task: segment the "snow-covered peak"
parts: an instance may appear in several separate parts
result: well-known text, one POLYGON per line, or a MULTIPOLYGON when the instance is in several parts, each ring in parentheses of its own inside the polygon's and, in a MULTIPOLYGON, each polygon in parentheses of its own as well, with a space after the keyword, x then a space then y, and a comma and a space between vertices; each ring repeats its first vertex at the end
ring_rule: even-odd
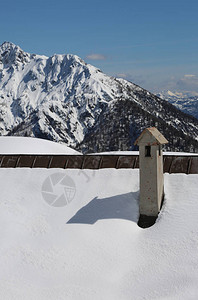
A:
POLYGON ((3 117, 0 120, 0 134, 5 135, 10 131, 15 132, 16 126, 22 126, 25 119, 32 128, 26 126, 26 131, 27 135, 36 136, 40 131, 44 132, 41 137, 49 138, 56 141, 63 141, 72 146, 82 141, 86 131, 94 125, 104 105, 100 103, 108 103, 120 97, 121 92, 120 83, 113 78, 109 77, 96 68, 84 62, 81 58, 76 55, 68 54, 55 54, 50 57, 30 54, 25 52, 19 47, 11 43, 5 42, 0 48, 0 115, 3 117), (33 130, 32 125, 37 127, 33 130), (53 128, 49 129, 52 124, 53 128))
POLYGON ((198 94, 197 92, 187 91, 181 91, 183 92, 177 91, 173 91, 167 90, 169 91, 163 91, 157 95, 159 96, 159 97, 170 102, 170 103, 174 105, 178 108, 186 113, 190 114, 195 117, 198 118, 198 94))
POLYGON ((11 66, 12 64, 16 65, 20 63, 22 64, 26 63, 30 61, 30 54, 25 52, 18 46, 10 42, 4 42, 0 47, 0 63, 1 63, 6 66, 11 66))
POLYGON ((22 49, 20 47, 11 42, 6 41, 1 45, 0 46, 0 53, 7 50, 8 51, 10 51, 10 49, 19 48, 21 51, 22 49))
POLYGON ((164 90, 157 94, 159 96, 163 99, 167 99, 169 97, 181 99, 184 99, 193 97, 197 97, 198 95, 198 93, 193 91, 182 91, 174 90, 172 91, 168 90, 164 90))

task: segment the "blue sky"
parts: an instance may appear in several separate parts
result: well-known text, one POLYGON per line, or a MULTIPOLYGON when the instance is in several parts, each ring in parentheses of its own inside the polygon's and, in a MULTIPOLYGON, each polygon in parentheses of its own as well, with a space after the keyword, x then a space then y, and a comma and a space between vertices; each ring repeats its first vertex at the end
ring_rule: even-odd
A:
POLYGON ((194 90, 198 92, 198 19, 197 15, 198 9, 198 0, 192 0, 119 0, 80 0, 64 0, 48 1, 44 0, 24 1, 10 0, 1 2, 0 15, 0 44, 7 40, 18 45, 27 52, 48 55, 68 53, 76 54, 87 62, 96 66, 109 75, 122 76, 152 91, 168 88, 173 89, 194 90))

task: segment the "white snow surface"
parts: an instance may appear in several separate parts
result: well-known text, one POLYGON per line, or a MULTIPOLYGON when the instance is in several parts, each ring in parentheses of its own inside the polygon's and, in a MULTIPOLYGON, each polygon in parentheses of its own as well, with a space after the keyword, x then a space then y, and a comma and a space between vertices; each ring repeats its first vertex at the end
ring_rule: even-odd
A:
POLYGON ((197 198, 198 192, 198 175, 170 174, 165 174, 165 201, 161 212, 155 225, 147 229, 142 229, 137 226, 138 215, 139 175, 139 170, 117 170, 113 169, 93 170, 27 169, 0 169, 0 188, 1 192, 0 203, 0 234, 1 238, 0 253, 0 299, 9 300, 51 300, 80 299, 93 300, 110 299, 114 300, 173 299, 197 299, 198 291, 198 253, 198 211, 197 198), (46 203, 41 193, 61 196, 67 186, 71 186, 72 179, 75 190, 72 201, 62 207, 55 207, 46 203), (57 180, 64 177, 66 181, 61 183, 57 180))
MULTIPOLYGON (((139 151, 110 151, 108 152, 93 153, 93 154, 91 153, 90 155, 139 155, 139 151)), ((168 152, 163 152, 163 155, 167 156, 171 155, 172 156, 196 156, 198 155, 197 153, 181 152, 172 152, 166 151, 168 152)))
POLYGON ((81 153, 65 145, 58 143, 42 139, 30 137, 21 137, 0 136, 0 153, 3 154, 75 154, 81 154, 81 153))
POLYGON ((139 155, 139 151, 110 151, 108 152, 104 152, 92 153, 88 155, 139 155))

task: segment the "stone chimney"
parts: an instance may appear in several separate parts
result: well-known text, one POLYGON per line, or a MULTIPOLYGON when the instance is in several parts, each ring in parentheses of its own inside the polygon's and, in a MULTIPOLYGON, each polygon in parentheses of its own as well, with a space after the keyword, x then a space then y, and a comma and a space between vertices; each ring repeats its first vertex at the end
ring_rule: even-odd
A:
POLYGON ((162 145, 168 143, 165 137, 154 127, 150 128, 146 128, 134 143, 139 146, 139 153, 140 175, 140 215, 147 216, 157 217, 160 210, 163 197, 164 193, 164 188, 163 165, 163 160, 162 145))

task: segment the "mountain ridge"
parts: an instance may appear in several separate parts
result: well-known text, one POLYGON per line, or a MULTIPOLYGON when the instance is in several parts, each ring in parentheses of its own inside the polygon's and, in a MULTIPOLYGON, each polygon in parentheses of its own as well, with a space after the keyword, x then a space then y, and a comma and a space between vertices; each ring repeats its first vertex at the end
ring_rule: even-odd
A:
POLYGON ((187 92, 189 91, 184 92, 180 92, 174 91, 174 92, 167 90, 169 91, 163 91, 156 95, 165 100, 166 100, 175 106, 182 111, 195 117, 198 119, 198 93, 194 92, 187 92))
POLYGON ((0 47, 0 135, 10 135, 33 136, 64 143, 68 146, 82 150, 85 154, 93 149, 101 151, 112 150, 134 150, 133 142, 144 127, 156 126, 172 140, 166 150, 198 151, 198 120, 181 112, 170 104, 135 84, 120 78, 116 78, 105 75, 102 71, 83 61, 80 57, 70 54, 56 54, 50 57, 27 53, 13 43, 5 42, 0 47))

